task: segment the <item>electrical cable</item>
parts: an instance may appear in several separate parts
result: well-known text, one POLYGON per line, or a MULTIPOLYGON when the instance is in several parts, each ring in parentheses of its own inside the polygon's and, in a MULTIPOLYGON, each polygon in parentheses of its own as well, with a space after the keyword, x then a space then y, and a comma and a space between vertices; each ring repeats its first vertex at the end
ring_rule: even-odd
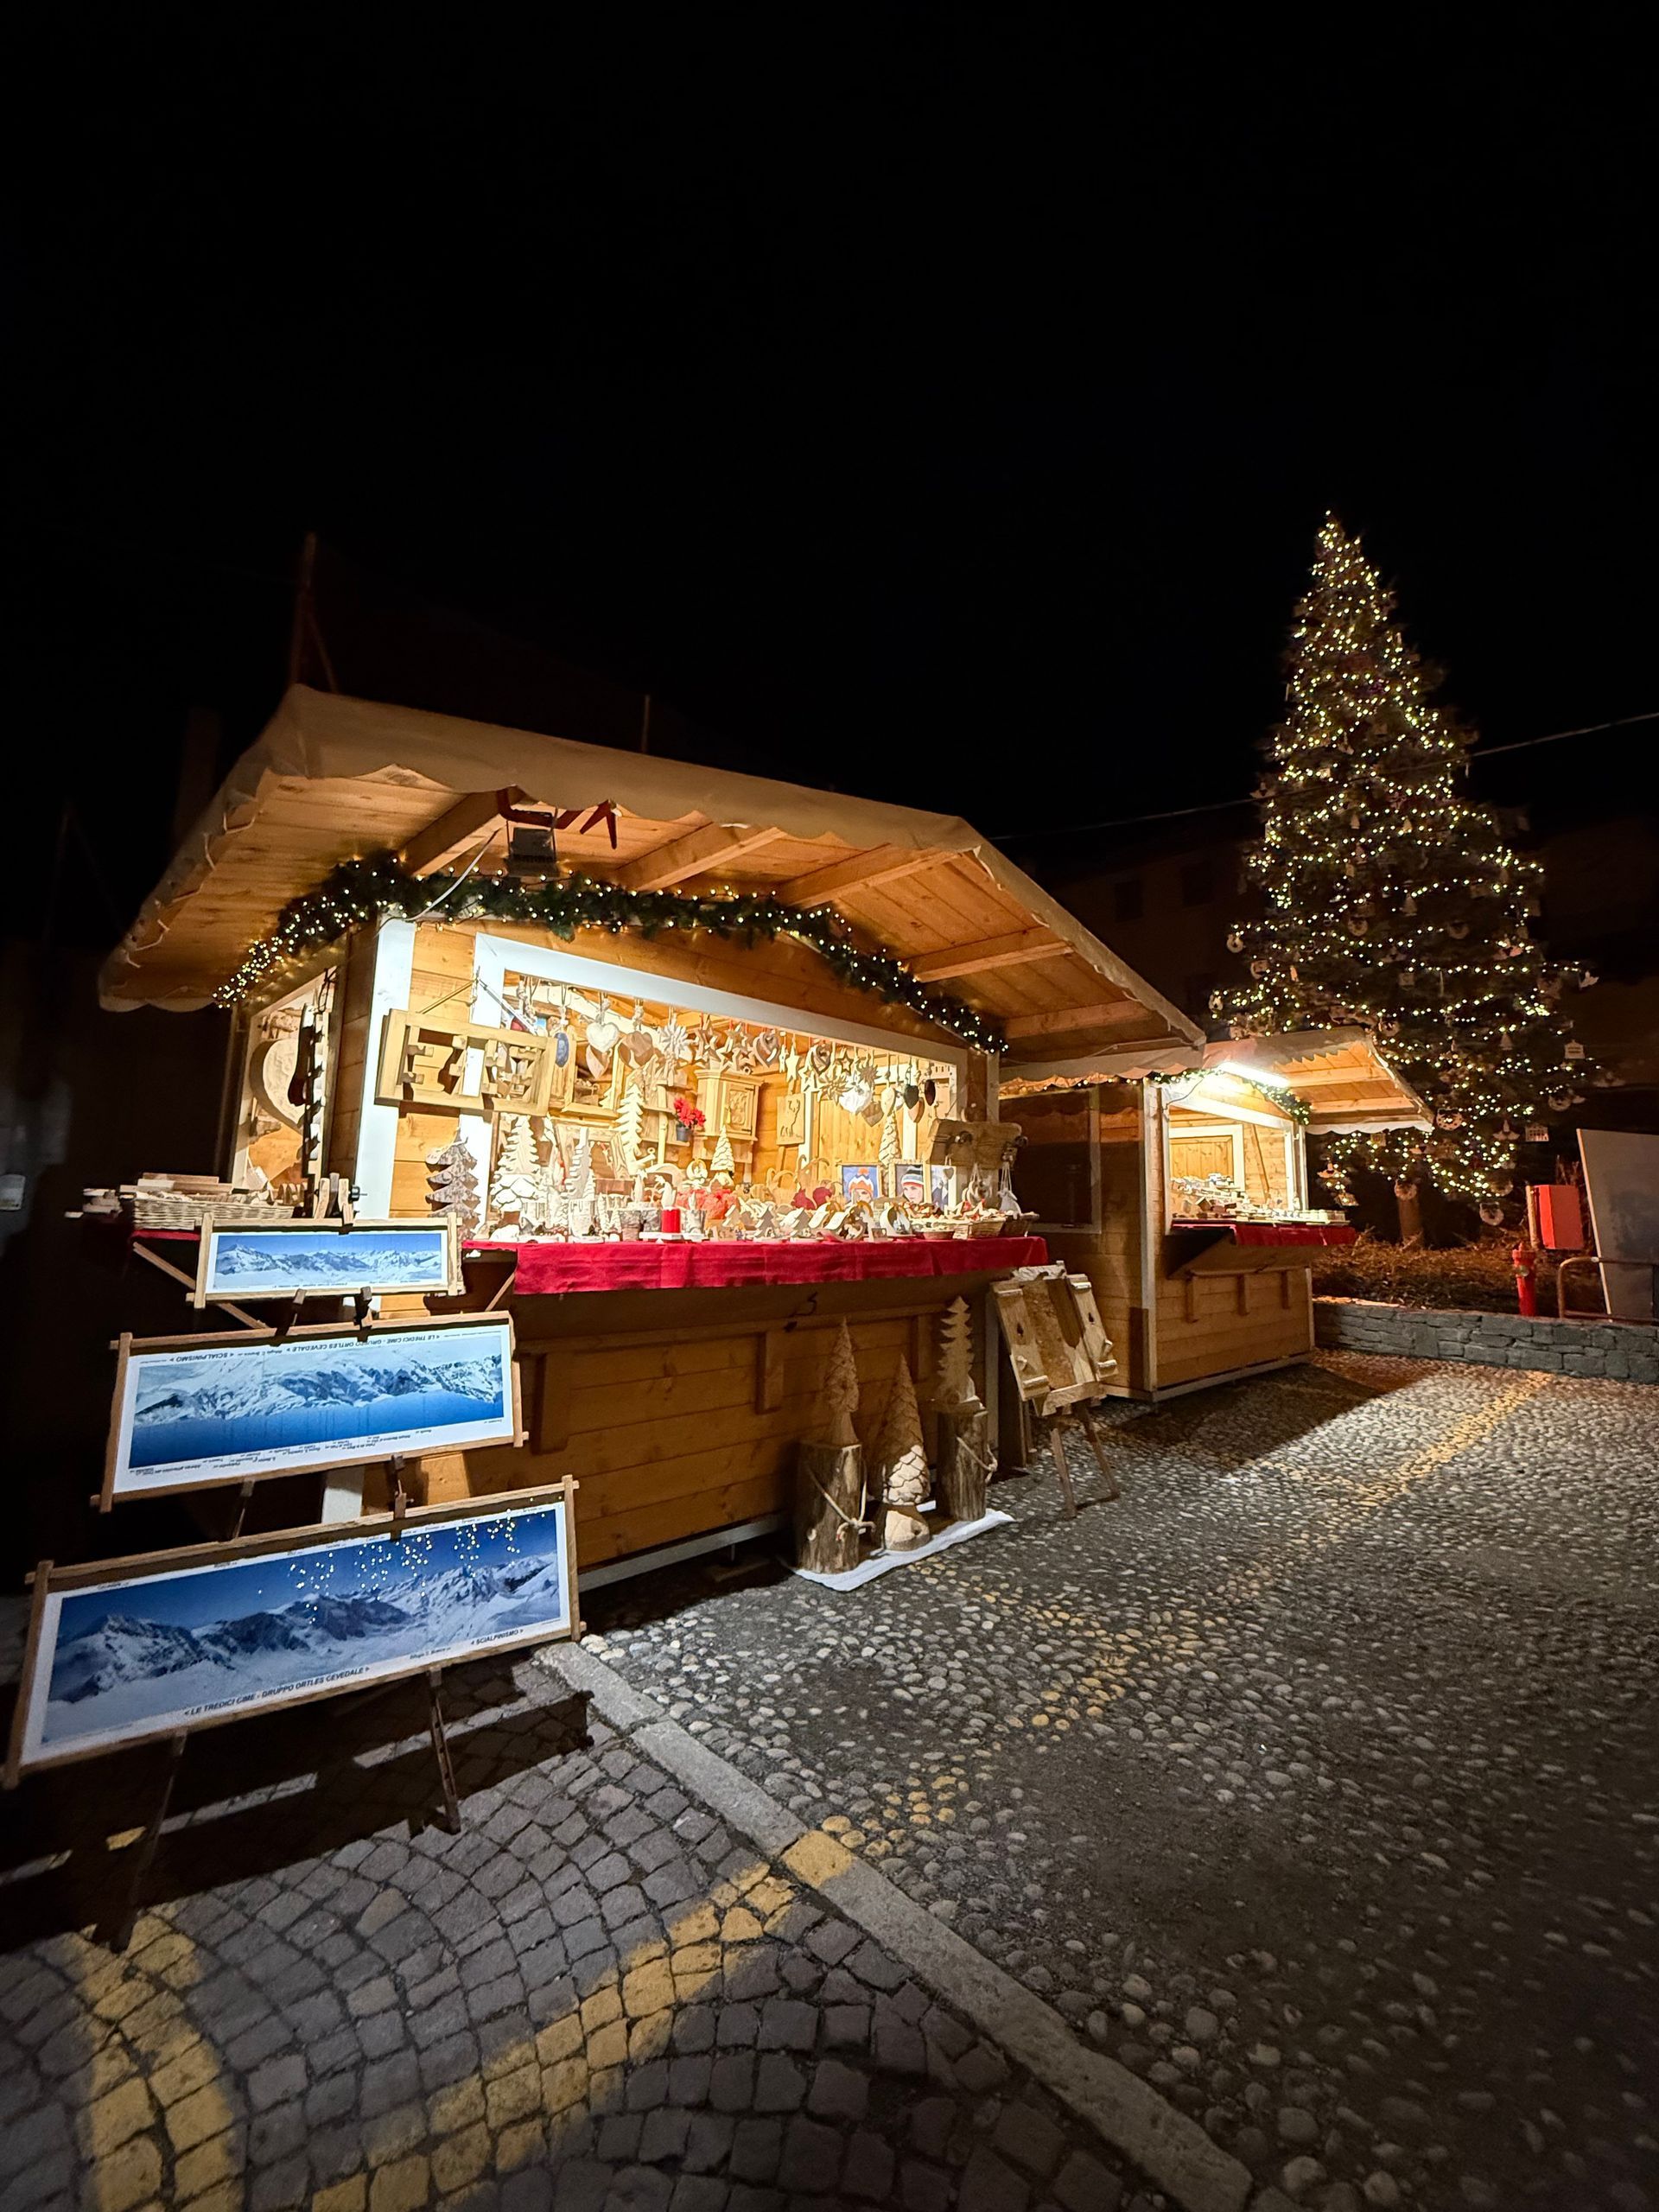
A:
MULTIPOLYGON (((989 833, 995 843, 1015 842, 1051 836, 1080 834, 1231 810, 1258 804, 1252 797, 1241 796, 1192 806, 1079 823, 1052 824, 1036 829, 989 833)), ((1487 759, 1534 747, 1659 720, 1658 709, 1580 728, 1551 733, 1498 746, 1481 747, 1470 753, 1470 765, 1476 766, 1487 759)))

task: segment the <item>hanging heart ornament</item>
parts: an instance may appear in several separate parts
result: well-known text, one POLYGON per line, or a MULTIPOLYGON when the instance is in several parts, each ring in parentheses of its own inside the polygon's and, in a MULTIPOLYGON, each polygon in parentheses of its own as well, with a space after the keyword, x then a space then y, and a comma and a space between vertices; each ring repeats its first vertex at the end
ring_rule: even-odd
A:
POLYGON ((621 1027, 612 1014, 607 1001, 601 1001, 601 1012, 587 1022, 583 1034, 591 1053, 606 1059, 615 1048, 621 1036, 621 1027))
POLYGON ((643 1006, 636 1002, 632 1027, 622 1039, 623 1048, 636 1065, 642 1065, 656 1057, 658 1049, 656 1039, 645 1024, 643 1006))

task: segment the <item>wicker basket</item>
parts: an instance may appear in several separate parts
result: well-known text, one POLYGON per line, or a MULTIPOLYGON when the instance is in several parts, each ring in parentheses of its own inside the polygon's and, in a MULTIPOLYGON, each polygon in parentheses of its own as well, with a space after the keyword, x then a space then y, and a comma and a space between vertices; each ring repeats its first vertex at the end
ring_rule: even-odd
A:
POLYGON ((132 1199, 132 1217, 135 1227, 199 1230, 208 1220, 223 1225, 264 1226, 293 1217, 294 1207, 239 1197, 213 1199, 183 1192, 140 1192, 132 1199))

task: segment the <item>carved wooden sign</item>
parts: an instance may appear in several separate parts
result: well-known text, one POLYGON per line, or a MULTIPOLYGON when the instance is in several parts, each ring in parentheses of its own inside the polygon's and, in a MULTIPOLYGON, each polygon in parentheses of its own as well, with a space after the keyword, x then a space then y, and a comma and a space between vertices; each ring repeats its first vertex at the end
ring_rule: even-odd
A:
POLYGON ((387 1014, 377 1083, 378 1102, 485 1114, 499 1109, 524 1115, 547 1111, 553 1060, 548 1037, 528 1032, 396 1010, 387 1014))

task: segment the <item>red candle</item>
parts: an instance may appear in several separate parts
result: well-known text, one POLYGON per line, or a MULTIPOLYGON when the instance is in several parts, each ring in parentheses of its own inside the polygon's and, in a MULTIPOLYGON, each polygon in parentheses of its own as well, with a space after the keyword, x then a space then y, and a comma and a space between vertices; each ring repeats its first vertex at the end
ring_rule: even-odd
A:
POLYGON ((664 1236, 681 1234, 681 1215, 678 1208, 664 1208, 661 1214, 661 1231, 664 1236))

